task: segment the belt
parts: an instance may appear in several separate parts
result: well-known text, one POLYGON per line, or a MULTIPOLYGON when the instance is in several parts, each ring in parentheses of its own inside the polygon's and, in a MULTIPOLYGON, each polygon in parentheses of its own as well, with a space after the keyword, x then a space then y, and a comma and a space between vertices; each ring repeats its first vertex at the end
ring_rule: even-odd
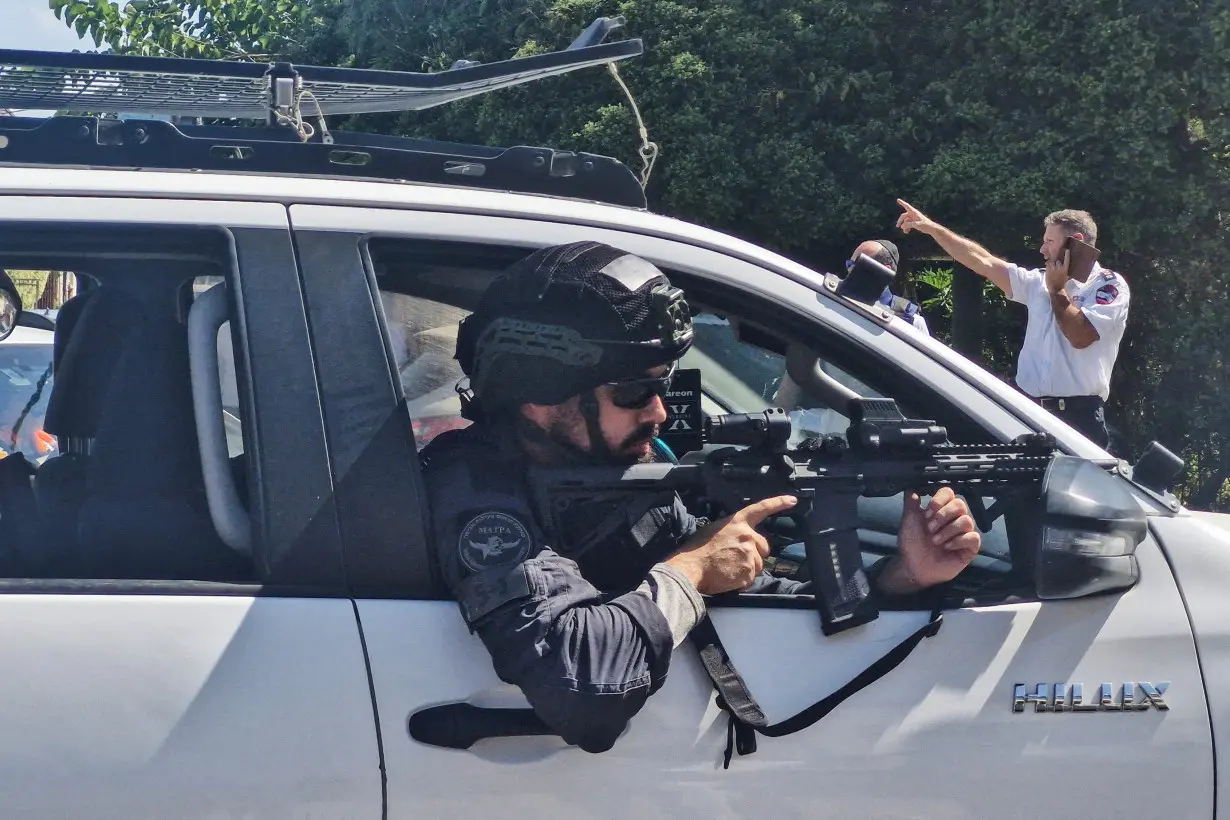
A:
POLYGON ((1067 397, 1046 397, 1034 398, 1033 400, 1047 410, 1056 409, 1064 411, 1069 407, 1076 408, 1082 405, 1095 407, 1102 405, 1103 401, 1100 396, 1071 396, 1067 397))

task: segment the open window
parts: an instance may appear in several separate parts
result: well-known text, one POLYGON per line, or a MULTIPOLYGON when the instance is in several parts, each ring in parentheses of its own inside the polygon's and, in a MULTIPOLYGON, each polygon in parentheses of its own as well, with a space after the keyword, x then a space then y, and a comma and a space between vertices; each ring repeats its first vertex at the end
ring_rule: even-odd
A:
POLYGON ((461 416, 460 399, 455 387, 466 377, 454 357, 459 322, 469 314, 492 278, 527 252, 523 249, 445 242, 372 239, 366 248, 378 287, 394 363, 411 417, 416 444, 420 449, 443 431, 469 425, 461 416))
MULTIPOLYGON (((895 398, 906 417, 932 419, 945 426, 953 443, 986 443, 995 439, 939 392, 881 356, 837 335, 808 318, 699 277, 668 270, 673 282, 685 290, 694 316, 695 342, 680 366, 701 371, 702 408, 707 414, 756 412, 778 406, 791 413, 796 441, 807 435, 846 435, 846 400, 851 396, 895 398)), ((419 448, 443 430, 465 426, 456 389, 464 375, 454 357, 458 322, 474 307, 491 278, 528 252, 520 248, 421 240, 372 239, 366 247, 378 286, 394 358, 419 448)), ((953 589, 961 598, 995 602, 1029 590, 1021 572, 1014 571, 1011 512, 998 518, 983 538, 983 551, 953 589)), ((860 537, 867 565, 895 551, 904 497, 862 498, 859 503, 860 537)), ((786 549, 772 570, 785 577, 807 577, 802 547, 786 549)))

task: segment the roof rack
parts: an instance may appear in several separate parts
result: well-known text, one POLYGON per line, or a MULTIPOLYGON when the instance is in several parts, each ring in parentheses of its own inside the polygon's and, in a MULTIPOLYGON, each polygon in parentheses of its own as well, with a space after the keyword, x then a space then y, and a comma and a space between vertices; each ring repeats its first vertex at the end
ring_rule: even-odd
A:
POLYGON ((641 40, 603 42, 625 22, 617 17, 596 19, 566 50, 484 64, 460 61, 448 70, 429 74, 292 65, 95 54, 0 50, 0 108, 88 111, 92 116, 60 116, 43 119, 0 116, 0 164, 23 164, 205 170, 388 179, 553 195, 646 208, 644 192, 632 171, 614 158, 528 146, 498 148, 356 133, 302 130, 303 120, 327 115, 420 110, 498 89, 641 55, 641 40), (189 125, 182 120, 200 118, 265 120, 265 127, 189 125), (96 114, 118 114, 120 119, 104 119, 96 114))
POLYGON ((309 91, 314 103, 304 116, 421 110, 490 91, 640 55, 643 51, 641 40, 603 42, 624 24, 623 17, 597 19, 565 50, 485 64, 460 60, 446 72, 420 73, 207 60, 103 54, 0 50, 0 108, 60 110, 214 118, 268 119, 271 109, 292 104, 291 90, 309 91))

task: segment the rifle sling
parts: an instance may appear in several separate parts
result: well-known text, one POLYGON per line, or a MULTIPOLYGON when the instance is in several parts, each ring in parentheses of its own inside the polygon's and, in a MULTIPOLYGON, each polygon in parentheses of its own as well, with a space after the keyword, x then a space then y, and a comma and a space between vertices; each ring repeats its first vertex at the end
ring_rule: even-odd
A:
POLYGON ((849 697, 878 680, 899 665, 923 639, 938 634, 943 618, 937 602, 928 622, 836 691, 791 717, 774 724, 768 724, 767 718, 731 661, 712 622, 707 615, 692 630, 690 638, 699 651, 701 660, 718 693, 717 705, 729 714, 726 750, 724 754, 724 768, 728 768, 735 749, 741 756, 753 754, 757 749, 756 732, 772 738, 799 732, 819 721, 849 697))

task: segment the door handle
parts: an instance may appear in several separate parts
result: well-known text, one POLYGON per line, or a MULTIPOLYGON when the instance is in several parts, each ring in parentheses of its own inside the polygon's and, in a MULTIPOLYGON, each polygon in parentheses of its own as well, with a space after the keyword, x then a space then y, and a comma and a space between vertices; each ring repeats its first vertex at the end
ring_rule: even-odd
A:
POLYGON ((408 720, 408 730, 411 737, 420 743, 454 749, 468 749, 477 741, 489 738, 502 737, 558 735, 558 733, 545 724, 532 709, 483 708, 462 701, 430 707, 411 714, 408 720))

